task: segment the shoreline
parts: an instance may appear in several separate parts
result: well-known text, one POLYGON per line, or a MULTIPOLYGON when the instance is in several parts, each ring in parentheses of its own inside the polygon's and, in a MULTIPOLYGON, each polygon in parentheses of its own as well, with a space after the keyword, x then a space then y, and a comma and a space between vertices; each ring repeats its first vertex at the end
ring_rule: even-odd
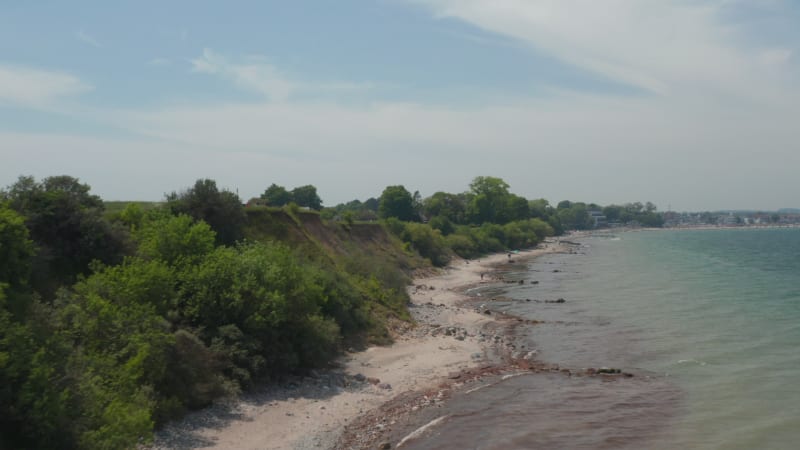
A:
POLYGON ((554 370, 545 364, 537 362, 529 355, 514 355, 510 330, 525 322, 512 316, 488 313, 465 306, 469 299, 466 293, 470 288, 502 282, 492 274, 509 261, 524 262, 545 254, 569 251, 571 245, 550 238, 536 248, 511 254, 499 253, 473 260, 456 260, 433 276, 416 277, 409 288, 409 309, 417 325, 401 325, 395 332, 395 343, 385 347, 372 347, 360 352, 347 353, 337 360, 337 368, 312 372, 310 376, 292 380, 280 386, 269 386, 191 414, 159 431, 150 449, 178 449, 201 448, 230 449, 290 449, 371 448, 392 428, 390 423, 373 423, 375 415, 385 418, 387 410, 411 412, 444 401, 451 389, 487 375, 506 373, 515 370, 554 370))

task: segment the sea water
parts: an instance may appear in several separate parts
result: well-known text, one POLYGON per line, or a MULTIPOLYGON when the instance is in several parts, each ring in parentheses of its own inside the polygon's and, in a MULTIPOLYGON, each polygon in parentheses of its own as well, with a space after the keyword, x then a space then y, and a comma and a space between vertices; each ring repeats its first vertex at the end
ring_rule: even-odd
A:
POLYGON ((484 290, 479 298, 492 308, 545 323, 517 328, 520 350, 533 351, 538 359, 574 370, 592 367, 614 367, 635 373, 634 378, 582 377, 535 373, 500 381, 470 394, 457 396, 445 407, 420 417, 420 423, 436 415, 447 418, 424 439, 411 443, 410 448, 636 448, 745 449, 800 449, 800 229, 722 229, 637 232, 601 235, 582 239, 571 254, 555 254, 513 267, 505 277, 525 282, 484 290), (547 303, 562 297, 565 303, 547 303), (490 302, 501 295, 508 300, 490 302))

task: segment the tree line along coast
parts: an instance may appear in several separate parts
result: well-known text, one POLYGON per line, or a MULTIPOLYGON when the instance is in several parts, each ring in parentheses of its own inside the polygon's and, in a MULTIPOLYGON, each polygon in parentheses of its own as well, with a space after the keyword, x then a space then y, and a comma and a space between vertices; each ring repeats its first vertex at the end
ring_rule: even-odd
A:
POLYGON ((191 187, 165 195, 164 202, 104 202, 85 184, 71 176, 54 176, 38 180, 24 176, 0 192, 0 448, 130 448, 149 440, 155 428, 220 399, 286 376, 325 366, 345 348, 390 343, 389 322, 410 320, 406 287, 414 270, 445 265, 454 257, 472 258, 486 253, 534 247, 547 236, 597 226, 599 210, 620 219, 659 226, 654 206, 637 203, 610 207, 567 201, 553 207, 545 199, 530 200, 510 192, 510 186, 498 177, 476 177, 464 193, 438 192, 425 199, 401 186, 387 186, 379 197, 325 208, 312 184, 288 190, 273 184, 258 198, 243 204, 237 195, 204 178, 191 187))

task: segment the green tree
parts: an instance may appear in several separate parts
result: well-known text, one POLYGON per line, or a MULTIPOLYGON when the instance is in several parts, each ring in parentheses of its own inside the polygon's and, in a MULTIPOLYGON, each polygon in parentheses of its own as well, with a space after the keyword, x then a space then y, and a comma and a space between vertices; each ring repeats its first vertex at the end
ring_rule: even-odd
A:
POLYGON ((530 218, 530 209, 528 200, 523 197, 513 194, 509 194, 506 199, 506 204, 501 215, 501 222, 508 222, 525 220, 530 218))
POLYGON ((559 235, 563 233, 562 225, 556 209, 551 206, 547 200, 543 199, 538 199, 529 201, 530 213, 532 218, 538 218, 550 225, 555 235, 559 235))
POLYGON ((603 216, 604 214, 609 222, 620 222, 622 218, 624 210, 622 206, 616 205, 610 205, 603 208, 603 216))
POLYGON ((619 222, 625 224, 633 222, 637 222, 644 226, 651 227, 662 227, 664 222, 663 215, 657 212, 657 208, 651 201, 644 204, 638 202, 634 203, 629 203, 622 205, 610 205, 601 209, 609 222, 619 222))
POLYGON ((389 186, 385 188, 380 198, 378 213, 379 217, 384 219, 393 217, 403 221, 412 221, 416 219, 414 210, 412 194, 406 190, 404 186, 400 185, 395 186, 389 186))
POLYGON ((142 227, 134 233, 134 237, 138 243, 138 253, 148 259, 163 261, 171 265, 184 265, 196 263, 213 250, 215 239, 215 233, 206 222, 196 222, 190 217, 183 214, 176 216, 154 214, 155 216, 144 221, 142 227))
POLYGON ((368 199, 363 203, 365 209, 373 211, 377 213, 377 212, 379 208, 379 200, 373 197, 372 197, 368 199))
POLYGON ((11 208, 23 215, 31 237, 38 249, 33 265, 31 284, 41 294, 47 298, 51 298, 59 286, 73 284, 78 274, 88 274, 89 263, 96 259, 107 264, 118 263, 130 251, 125 228, 115 228, 103 217, 103 203, 99 197, 90 194, 90 187, 75 178, 67 176, 46 177, 41 183, 30 177, 22 177, 3 193, 11 208))
POLYGON ((139 204, 131 202, 127 204, 123 210, 119 213, 118 220, 127 225, 130 229, 135 230, 141 226, 145 216, 145 213, 139 204))
POLYGON ((296 187, 291 192, 291 199, 301 207, 307 207, 316 210, 320 210, 322 207, 322 202, 317 193, 316 187, 312 185, 306 185, 304 186, 296 187))
POLYGON ((404 231, 400 234, 403 241, 410 243, 413 248, 422 256, 429 259, 433 265, 440 267, 446 266, 450 259, 450 254, 441 233, 427 225, 418 223, 406 223, 404 231))
POLYGON ((5 444, 10 448, 71 448, 76 446, 72 427, 75 415, 65 370, 68 349, 62 339, 57 336, 53 327, 51 309, 34 300, 28 305, 23 314, 12 314, 6 301, 7 284, 0 283, 0 443, 5 444))
POLYGON ((549 216, 553 214, 553 209, 549 203, 546 199, 537 199, 535 200, 529 200, 529 206, 530 214, 532 218, 539 218, 545 221, 549 216))
POLYGON ((564 209, 568 209, 572 207, 572 202, 568 200, 562 200, 564 201, 560 201, 557 205, 557 209, 560 210, 564 209))
POLYGON ((66 365, 77 370, 72 370, 69 388, 70 395, 76 399, 76 409, 81 419, 74 424, 74 432, 81 448, 129 448, 140 439, 148 439, 155 424, 155 413, 159 400, 155 392, 165 377, 165 369, 173 341, 169 325, 156 311, 155 306, 137 297, 137 292, 126 292, 125 289, 133 288, 140 293, 152 292, 152 286, 147 286, 146 279, 136 279, 142 273, 130 274, 121 268, 108 275, 104 271, 90 278, 90 283, 77 283, 74 294, 61 292, 59 302, 62 306, 58 312, 58 334, 61 341, 69 343, 73 350, 66 365), (101 278, 110 278, 111 284, 105 284, 101 278))
POLYGON ((439 191, 435 193, 430 197, 423 201, 422 210, 426 216, 432 218, 437 216, 446 218, 449 222, 460 224, 466 223, 466 200, 464 195, 447 193, 439 191))
POLYGON ((167 196, 168 205, 173 214, 186 214, 197 220, 205 221, 216 233, 216 243, 223 245, 230 245, 243 238, 243 230, 246 220, 245 212, 238 195, 227 190, 219 190, 215 181, 208 179, 199 179, 194 186, 180 193, 173 192, 167 196))
POLYGON ((470 190, 473 196, 468 206, 468 214, 472 222, 476 224, 487 223, 506 223, 511 215, 508 210, 509 198, 509 185, 501 179, 496 177, 480 176, 474 179, 470 185, 470 190))
POLYGON ((509 193, 508 189, 510 187, 505 181, 500 178, 488 176, 479 176, 474 178, 470 185, 470 189, 474 195, 488 195, 494 197, 503 197, 509 193))
POLYGON ((31 268, 31 260, 34 254, 33 242, 29 238, 29 232, 25 224, 24 217, 0 202, 0 283, 6 283, 11 287, 21 287, 27 285, 31 268))
POLYGON ((558 215, 561 223, 565 229, 584 230, 593 227, 593 222, 588 212, 587 206, 583 203, 577 202, 575 203, 569 202, 570 206, 566 208, 562 208, 558 210, 558 215))
POLYGON ((431 228, 438 230, 442 233, 443 237, 453 233, 455 231, 455 227, 451 221, 447 217, 443 216, 435 216, 429 220, 429 224, 431 228))
POLYGON ((261 196, 262 199, 266 200, 268 205, 278 207, 284 206, 293 200, 291 194, 282 186, 272 183, 261 196))
POLYGON ((277 244, 249 243, 230 248, 218 247, 200 263, 182 274, 180 295, 184 306, 182 313, 186 324, 202 330, 201 337, 212 349, 229 356, 231 365, 227 372, 228 376, 246 386, 254 379, 302 367, 312 367, 332 356, 338 344, 339 330, 336 324, 319 315, 321 306, 326 303, 326 294, 322 284, 314 280, 312 271, 301 266, 288 248, 277 244))

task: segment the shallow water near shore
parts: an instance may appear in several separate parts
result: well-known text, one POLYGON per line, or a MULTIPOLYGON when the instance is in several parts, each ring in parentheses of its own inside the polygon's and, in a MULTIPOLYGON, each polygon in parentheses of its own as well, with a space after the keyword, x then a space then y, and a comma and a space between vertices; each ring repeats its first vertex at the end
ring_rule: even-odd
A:
POLYGON ((510 284, 474 292, 476 299, 492 309, 546 322, 516 329, 523 351, 535 350, 537 359, 573 369, 608 366, 637 373, 635 378, 610 381, 589 377, 570 377, 558 374, 534 374, 510 378, 480 390, 456 396, 444 407, 420 416, 420 424, 437 416, 448 416, 424 438, 410 443, 406 448, 680 448, 771 449, 793 448, 800 440, 800 350, 800 229, 744 229, 640 232, 584 238, 574 254, 549 255, 526 264, 510 264, 506 279, 524 279, 524 285, 510 284), (545 303, 563 297, 565 303, 545 303), (502 295, 508 301, 491 301, 502 295))

